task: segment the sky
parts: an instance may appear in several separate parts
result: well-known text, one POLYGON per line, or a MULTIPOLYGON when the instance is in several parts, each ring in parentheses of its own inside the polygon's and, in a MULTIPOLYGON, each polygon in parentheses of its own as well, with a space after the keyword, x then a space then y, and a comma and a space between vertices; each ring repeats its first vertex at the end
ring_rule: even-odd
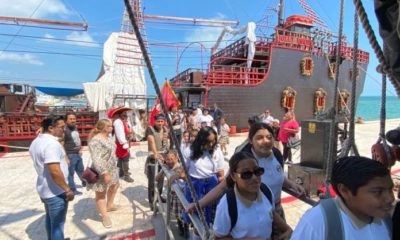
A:
MULTIPOLYGON (((53 20, 77 22, 84 22, 88 24, 88 31, 79 31, 68 29, 55 29, 26 27, 0 24, 0 83, 25 83, 37 86, 44 86, 78 88, 82 88, 82 82, 95 82, 101 69, 103 45, 110 33, 120 31, 124 7, 124 0, 0 0, 0 16, 28 17, 53 20)), ((210 54, 210 48, 221 33, 222 28, 213 26, 194 26, 188 23, 177 25, 166 22, 156 23, 145 20, 145 24, 151 57, 158 82, 161 86, 165 79, 169 79, 189 67, 206 69, 210 54)), ((278 4, 278 0, 206 0, 199 1, 187 0, 142 0, 142 6, 146 15, 157 15, 240 21, 239 27, 250 21, 267 25, 274 26, 277 18, 275 10, 278 4)), ((380 76, 375 70, 378 62, 369 44, 362 28, 360 26, 359 47, 364 50, 370 52, 370 61, 368 69, 368 73, 362 96, 380 96, 380 76)), ((333 32, 338 32, 339 12, 339 0, 307 0, 308 3, 333 32)), ((350 45, 353 45, 354 11, 353 1, 346 0, 345 7, 344 31, 350 45)), ((305 14, 297 0, 286 0, 284 13, 285 17, 294 14, 305 14)), ((378 28, 373 9, 373 0, 365 0, 364 4, 376 34, 378 34, 378 28)), ((148 94, 154 95, 154 88, 145 68, 148 94)), ((392 86, 388 84, 387 96, 396 96, 392 86)), ((221 45, 223 46, 232 42, 234 38, 227 36, 221 45)), ((259 33, 267 35, 272 34, 272 29, 262 29, 259 33)))

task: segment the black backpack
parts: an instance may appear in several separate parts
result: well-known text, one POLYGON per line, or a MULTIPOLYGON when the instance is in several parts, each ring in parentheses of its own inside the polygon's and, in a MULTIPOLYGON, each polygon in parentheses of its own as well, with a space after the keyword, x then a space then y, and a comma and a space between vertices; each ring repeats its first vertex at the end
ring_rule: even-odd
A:
MULTIPOLYGON (((230 233, 235 226, 238 218, 237 205, 236 198, 234 188, 229 188, 226 193, 226 197, 228 206, 228 210, 231 222, 231 226, 230 231, 230 233)), ((263 183, 261 183, 260 189, 263 194, 264 194, 271 204, 273 204, 272 201, 272 193, 268 186, 263 183)))

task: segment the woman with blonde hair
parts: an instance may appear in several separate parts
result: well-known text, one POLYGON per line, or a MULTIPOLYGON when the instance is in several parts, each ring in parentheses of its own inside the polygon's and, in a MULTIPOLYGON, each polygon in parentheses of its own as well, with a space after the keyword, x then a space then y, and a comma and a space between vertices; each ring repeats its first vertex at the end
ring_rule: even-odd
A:
POLYGON ((114 199, 119 185, 119 181, 117 164, 117 160, 115 154, 115 144, 110 135, 113 129, 111 120, 103 119, 98 121, 95 128, 90 132, 88 145, 92 161, 92 167, 99 175, 98 181, 94 184, 90 184, 86 187, 95 191, 96 206, 101 216, 104 227, 109 228, 113 225, 107 213, 111 211, 115 211, 119 208, 114 203, 114 199))

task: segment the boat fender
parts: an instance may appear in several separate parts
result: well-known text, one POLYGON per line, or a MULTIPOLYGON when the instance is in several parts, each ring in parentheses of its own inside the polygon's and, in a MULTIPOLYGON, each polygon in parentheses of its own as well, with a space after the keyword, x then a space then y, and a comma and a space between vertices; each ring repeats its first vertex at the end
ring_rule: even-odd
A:
POLYGON ((396 156, 400 150, 400 149, 396 148, 397 149, 392 148, 394 147, 388 146, 388 152, 386 152, 384 147, 383 143, 377 143, 373 145, 372 145, 371 149, 372 159, 381 162, 385 167, 389 168, 391 167, 395 164, 396 158, 396 156))

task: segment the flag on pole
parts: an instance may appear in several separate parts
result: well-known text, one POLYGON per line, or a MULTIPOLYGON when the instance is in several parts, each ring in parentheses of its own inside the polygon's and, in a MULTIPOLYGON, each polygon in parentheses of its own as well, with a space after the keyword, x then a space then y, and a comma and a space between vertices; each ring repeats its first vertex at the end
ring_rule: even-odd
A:
MULTIPOLYGON (((170 84, 168 80, 167 79, 161 89, 161 95, 167 109, 167 114, 171 107, 174 106, 180 106, 181 104, 170 84)), ((157 114, 163 113, 159 99, 157 98, 155 105, 150 115, 149 124, 154 127, 154 119, 157 114)))

